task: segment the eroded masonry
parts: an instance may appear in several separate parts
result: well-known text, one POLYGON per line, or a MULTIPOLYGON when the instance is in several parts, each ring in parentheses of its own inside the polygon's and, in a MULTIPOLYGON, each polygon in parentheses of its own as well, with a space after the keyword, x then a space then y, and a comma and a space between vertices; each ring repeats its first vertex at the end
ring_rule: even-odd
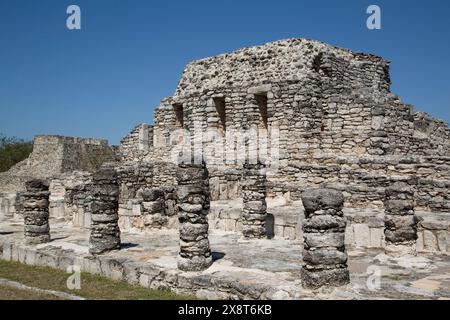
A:
POLYGON ((29 158, 0 176, 0 214, 6 217, 20 217, 25 214, 21 193, 30 198, 25 182, 41 178, 49 183, 49 218, 67 222, 67 226, 97 230, 97 247, 110 249, 120 247, 120 232, 137 233, 150 230, 180 230, 182 269, 200 270, 209 267, 212 261, 207 229, 238 233, 248 242, 263 238, 306 241, 304 251, 308 258, 303 272, 310 287, 332 284, 342 285, 349 281, 345 248, 378 248, 397 255, 430 252, 448 253, 450 249, 450 130, 447 124, 415 109, 390 92, 389 62, 377 56, 354 52, 311 40, 291 39, 266 44, 192 62, 185 69, 174 96, 162 100, 156 109, 153 125, 139 124, 115 147, 102 140, 47 136, 36 136, 33 152, 29 158), (107 170, 110 176, 103 182, 104 194, 96 186, 102 171, 107 170), (101 242, 102 231, 108 233, 111 245, 101 242), (192 175, 189 179, 179 178, 182 170, 192 175))

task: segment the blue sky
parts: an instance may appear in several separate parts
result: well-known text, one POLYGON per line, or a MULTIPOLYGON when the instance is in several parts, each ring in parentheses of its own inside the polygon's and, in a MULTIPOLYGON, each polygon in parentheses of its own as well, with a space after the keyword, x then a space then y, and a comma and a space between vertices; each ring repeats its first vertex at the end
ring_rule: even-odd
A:
POLYGON ((172 95, 185 65, 193 60, 271 41, 288 38, 311 38, 339 46, 380 55, 391 61, 392 92, 401 96, 404 102, 413 104, 418 109, 449 122, 450 92, 450 0, 389 1, 341 0, 292 1, 240 0, 217 1, 213 0, 156 1, 132 0, 0 0, 0 133, 30 139, 36 134, 57 134, 73 136, 106 138, 116 145, 137 123, 152 123, 154 109, 162 98, 172 95), (380 5, 382 12, 382 30, 369 31, 366 27, 366 8, 371 4, 380 5), (82 30, 70 31, 66 28, 66 9, 71 3, 80 6, 82 15, 82 30))

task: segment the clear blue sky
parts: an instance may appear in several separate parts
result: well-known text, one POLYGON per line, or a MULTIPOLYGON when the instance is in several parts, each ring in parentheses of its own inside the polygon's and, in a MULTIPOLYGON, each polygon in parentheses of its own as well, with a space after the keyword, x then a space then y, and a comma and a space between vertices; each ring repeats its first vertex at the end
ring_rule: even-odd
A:
POLYGON ((392 91, 401 96, 403 101, 446 121, 450 122, 450 0, 419 0, 415 1, 395 0, 333 0, 222 1, 206 0, 160 1, 138 0, 0 0, 0 133, 28 139, 37 134, 54 134, 106 138, 116 145, 137 123, 152 123, 154 107, 158 105, 160 99, 173 94, 184 67, 190 61, 244 47, 281 39, 302 37, 315 39, 359 51, 364 51, 383 56, 391 61, 392 91), (366 8, 371 4, 378 4, 382 10, 382 31, 371 31, 366 28, 366 8), (80 5, 82 13, 82 31, 69 31, 66 27, 66 8, 71 4, 80 5))

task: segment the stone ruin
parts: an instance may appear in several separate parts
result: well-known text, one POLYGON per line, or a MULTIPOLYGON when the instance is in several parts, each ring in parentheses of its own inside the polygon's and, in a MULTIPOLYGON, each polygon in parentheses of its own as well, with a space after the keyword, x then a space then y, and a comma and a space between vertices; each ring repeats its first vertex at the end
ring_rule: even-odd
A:
POLYGON ((111 250, 120 249, 121 242, 120 239, 120 230, 118 224, 118 205, 119 189, 117 173, 113 167, 103 167, 93 174, 93 181, 89 188, 92 199, 91 209, 90 244, 89 251, 93 254, 100 254, 111 250))
POLYGON ((192 62, 185 69, 174 96, 163 99, 156 108, 153 125, 139 124, 115 147, 102 140, 49 136, 36 136, 33 151, 29 158, 0 176, 0 215, 19 218, 28 216, 24 207, 30 201, 16 196, 25 189, 25 182, 34 179, 48 179, 50 218, 66 222, 69 226, 93 230, 91 239, 97 253, 120 248, 120 232, 138 233, 154 230, 179 230, 181 239, 179 268, 183 270, 202 270, 210 266, 213 260, 207 230, 239 233, 248 241, 266 238, 300 241, 304 247, 302 279, 306 287, 316 288, 325 285, 343 285, 349 281, 345 248, 374 249, 416 254, 424 252, 448 253, 450 249, 450 196, 450 130, 447 124, 415 109, 390 92, 389 62, 374 55, 359 53, 307 39, 289 39, 265 44, 192 62), (113 176, 101 182, 107 192, 103 194, 97 180, 107 162, 113 176), (195 159, 191 165, 183 164, 186 159, 195 159))
POLYGON ((244 163, 244 173, 245 179, 242 186, 243 209, 242 212, 243 236, 249 239, 259 239, 268 237, 269 233, 267 229, 267 215, 266 192, 266 169, 264 165, 260 164, 256 164, 244 163))
POLYGON ((50 241, 50 236, 49 213, 48 209, 49 205, 49 196, 50 194, 48 190, 49 186, 45 182, 38 180, 32 180, 26 183, 26 192, 21 193, 22 208, 22 212, 24 219, 24 226, 25 244, 36 244, 45 243, 50 241))
POLYGON ((212 263, 212 258, 208 236, 208 232, 209 226, 207 217, 210 205, 210 196, 208 188, 208 173, 204 164, 197 165, 189 164, 180 164, 177 173, 177 181, 178 185, 177 192, 178 213, 180 240, 180 255, 178 263, 178 268, 185 271, 197 271, 207 269, 212 263))
POLYGON ((343 217, 343 208, 344 198, 341 192, 335 190, 325 189, 311 189, 305 191, 302 196, 302 201, 305 208, 305 214, 306 218, 303 225, 304 239, 304 246, 303 257, 305 266, 302 270, 302 277, 303 285, 309 288, 316 289, 326 285, 331 286, 341 286, 346 284, 350 281, 349 272, 347 269, 347 255, 345 251, 345 232, 346 222, 343 217))
POLYGON ((385 212, 385 228, 386 250, 403 254, 407 253, 412 254, 416 254, 417 226, 418 219, 415 215, 414 206, 414 194, 411 187, 405 183, 397 182, 386 189, 385 212))

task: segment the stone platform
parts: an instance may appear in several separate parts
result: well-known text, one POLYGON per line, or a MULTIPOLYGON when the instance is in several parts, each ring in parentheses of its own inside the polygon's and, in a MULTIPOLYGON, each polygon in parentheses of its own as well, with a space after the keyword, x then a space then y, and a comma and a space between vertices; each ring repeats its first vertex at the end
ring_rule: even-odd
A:
POLYGON ((391 260, 384 255, 380 249, 349 250, 349 268, 352 282, 348 285, 337 289, 322 289, 318 291, 303 290, 300 281, 300 272, 302 261, 302 241, 280 239, 243 241, 238 233, 213 230, 210 235, 211 247, 214 258, 214 264, 204 272, 182 272, 177 269, 178 235, 177 230, 159 230, 136 233, 122 232, 123 249, 94 257, 88 253, 88 230, 75 228, 55 219, 50 220, 52 240, 50 243, 30 246, 23 245, 23 222, 19 219, 7 219, 3 217, 0 221, 0 243, 1 255, 4 260, 18 261, 32 265, 48 266, 65 270, 70 265, 80 265, 83 271, 150 288, 163 289, 170 289, 176 292, 193 294, 202 299, 450 299, 450 259, 449 255, 424 253, 417 257, 407 257, 397 260, 391 260), (381 272, 380 285, 379 290, 366 284, 376 283, 373 273, 381 272))

